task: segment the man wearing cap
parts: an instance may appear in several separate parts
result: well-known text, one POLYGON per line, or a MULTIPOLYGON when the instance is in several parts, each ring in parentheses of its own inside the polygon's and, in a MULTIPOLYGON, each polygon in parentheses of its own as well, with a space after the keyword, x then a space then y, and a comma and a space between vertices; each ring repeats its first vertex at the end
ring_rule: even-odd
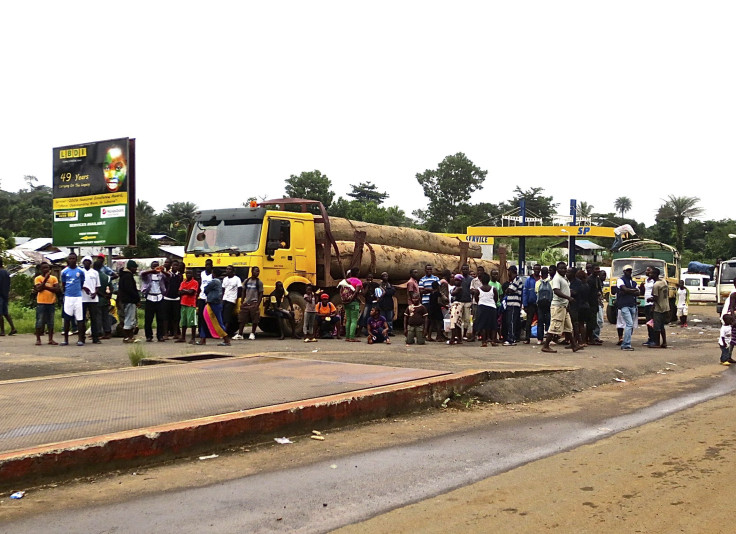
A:
MULTIPOLYGON (((101 344, 100 340, 102 329, 101 318, 98 295, 101 289, 101 283, 99 273, 92 268, 92 258, 89 256, 84 256, 82 263, 84 268, 85 274, 82 291, 83 317, 89 315, 92 338, 94 344, 101 344)), ((84 332, 80 329, 79 333, 82 341, 84 341, 84 332)))
POLYGON ((617 288, 616 305, 625 324, 624 333, 621 349, 627 351, 633 351, 631 344, 631 340, 633 332, 634 321, 638 320, 637 301, 640 291, 632 277, 633 266, 628 264, 624 266, 623 274, 617 281, 617 288))
POLYGON ((109 276, 110 280, 115 280, 119 278, 119 275, 111 268, 105 264, 106 257, 104 253, 99 253, 95 259, 97 260, 101 260, 101 266, 99 271, 109 276))

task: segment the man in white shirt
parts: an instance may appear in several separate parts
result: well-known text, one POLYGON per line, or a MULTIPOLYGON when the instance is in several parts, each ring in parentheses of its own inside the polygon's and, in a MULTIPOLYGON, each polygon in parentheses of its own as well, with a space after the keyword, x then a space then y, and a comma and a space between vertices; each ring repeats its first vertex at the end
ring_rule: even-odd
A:
POLYGON ((238 319, 235 312, 237 301, 240 296, 242 281, 236 274, 232 265, 227 265, 225 276, 222 281, 223 293, 223 319, 225 328, 229 336, 233 337, 238 328, 238 319))
MULTIPOLYGON (((92 338, 94 344, 101 344, 100 340, 102 327, 100 309, 98 305, 99 300, 98 295, 101 284, 98 272, 92 268, 92 260, 90 256, 85 256, 82 262, 85 273, 84 282, 82 286, 82 294, 83 316, 86 317, 89 313, 92 338)), ((80 338, 83 343, 85 334, 80 332, 80 338)))
POLYGON ((167 291, 170 274, 160 267, 158 261, 153 261, 149 270, 141 272, 141 279, 143 283, 142 293, 145 298, 144 317, 144 327, 147 342, 153 342, 153 320, 156 319, 156 337, 159 342, 165 341, 166 334, 164 316, 164 296, 167 291))
POLYGON ((577 343, 572 333, 573 331, 572 322, 567 308, 569 303, 575 301, 571 296, 569 284, 565 277, 567 273, 567 265, 563 262, 557 262, 557 271, 551 282, 551 286, 554 294, 551 304, 551 316, 550 327, 542 347, 542 352, 552 353, 556 353, 557 351, 548 347, 554 336, 558 337, 563 334, 566 341, 570 343, 570 348, 575 352, 583 349, 577 343))

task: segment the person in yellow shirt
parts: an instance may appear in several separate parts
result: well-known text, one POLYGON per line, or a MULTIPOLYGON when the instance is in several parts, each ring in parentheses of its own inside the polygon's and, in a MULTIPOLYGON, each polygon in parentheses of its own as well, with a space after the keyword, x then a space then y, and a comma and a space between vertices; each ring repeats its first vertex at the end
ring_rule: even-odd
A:
POLYGON ((36 336, 36 345, 42 345, 41 336, 43 333, 44 327, 48 327, 48 345, 57 345, 58 343, 53 340, 54 328, 54 317, 56 309, 57 295, 59 291, 59 285, 57 277, 51 275, 50 266, 46 261, 40 264, 41 274, 34 279, 34 289, 37 295, 36 322, 36 326, 35 330, 36 336))

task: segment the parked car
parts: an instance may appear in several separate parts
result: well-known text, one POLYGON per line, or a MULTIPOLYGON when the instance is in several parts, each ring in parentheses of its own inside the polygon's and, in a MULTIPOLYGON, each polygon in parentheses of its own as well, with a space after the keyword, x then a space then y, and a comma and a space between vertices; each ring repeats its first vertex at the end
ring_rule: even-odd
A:
POLYGON ((700 302, 717 303, 716 286, 715 281, 711 281, 709 275, 701 274, 686 273, 681 276, 685 286, 689 291, 690 302, 700 302))

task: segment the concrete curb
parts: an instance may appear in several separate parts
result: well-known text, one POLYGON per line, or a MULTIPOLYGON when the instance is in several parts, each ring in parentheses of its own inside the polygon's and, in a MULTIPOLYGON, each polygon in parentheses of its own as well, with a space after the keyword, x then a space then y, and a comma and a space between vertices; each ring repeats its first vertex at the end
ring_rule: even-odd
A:
POLYGON ((469 370, 463 372, 278 405, 213 416, 81 439, 49 444, 37 447, 0 454, 0 489, 51 478, 87 474, 169 459, 205 450, 220 449, 235 443, 241 444, 269 440, 276 436, 308 432, 315 428, 324 429, 343 424, 375 419, 439 404, 456 393, 462 393, 490 378, 489 371, 469 370))

